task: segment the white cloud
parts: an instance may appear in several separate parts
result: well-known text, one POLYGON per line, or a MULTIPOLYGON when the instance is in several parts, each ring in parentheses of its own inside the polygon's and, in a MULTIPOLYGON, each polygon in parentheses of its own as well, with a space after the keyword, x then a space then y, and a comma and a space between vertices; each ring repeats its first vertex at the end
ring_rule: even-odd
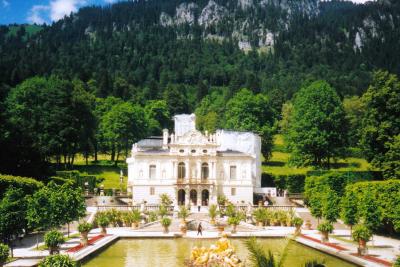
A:
POLYGON ((104 0, 105 3, 112 4, 118 1, 116 0, 104 0))
POLYGON ((50 16, 53 21, 56 21, 63 18, 65 15, 69 15, 72 12, 76 12, 80 6, 81 6, 86 3, 85 2, 84 0, 56 0, 50 2, 50 6, 51 10, 50 12, 50 16))
MULTIPOLYGON (((86 2, 85 0, 51 0, 48 5, 36 5, 32 7, 28 14, 27 20, 31 23, 43 24, 44 23, 49 21, 47 20, 53 21, 57 21, 61 19, 65 16, 70 14, 72 12, 78 12, 79 7, 83 6, 86 2)), ((1 0, 6 1, 8 0, 1 0)))
POLYGON ((2 0, 2 4, 5 9, 7 7, 11 4, 6 0, 2 0))
POLYGON ((47 17, 46 13, 50 10, 50 7, 45 5, 34 5, 29 12, 27 20, 31 23, 41 24, 46 23, 46 19, 43 17, 47 17))

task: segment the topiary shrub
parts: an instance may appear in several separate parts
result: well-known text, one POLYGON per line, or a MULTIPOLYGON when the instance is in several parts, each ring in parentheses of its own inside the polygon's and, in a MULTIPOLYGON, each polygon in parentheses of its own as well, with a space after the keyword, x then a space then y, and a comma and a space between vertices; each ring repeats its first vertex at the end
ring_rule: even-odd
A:
POLYGON ((50 254, 51 255, 55 253, 58 253, 60 245, 65 242, 65 241, 64 237, 62 233, 56 230, 52 230, 52 231, 47 232, 44 237, 45 245, 48 247, 50 254))
POLYGON ((92 231, 93 225, 91 223, 83 222, 84 223, 80 223, 78 226, 78 231, 81 233, 86 233, 90 232, 91 229, 92 231))
POLYGON ((2 266, 7 260, 9 256, 9 247, 7 245, 0 243, 0 266, 2 266))
POLYGON ((304 221, 303 220, 303 219, 299 217, 295 217, 292 221, 292 224, 296 227, 300 227, 302 226, 304 221))
POLYGON ((319 231, 323 233, 332 233, 334 228, 332 224, 333 223, 327 222, 323 222, 319 224, 317 228, 318 230, 319 231))
POLYGON ((370 240, 372 236, 372 232, 364 225, 362 224, 358 224, 360 225, 356 225, 353 229, 352 236, 354 241, 358 241, 357 242, 361 240, 364 241, 368 241, 370 240))
POLYGON ((52 255, 45 258, 40 262, 39 267, 77 267, 77 265, 68 255, 64 255, 58 254, 56 255, 52 255))

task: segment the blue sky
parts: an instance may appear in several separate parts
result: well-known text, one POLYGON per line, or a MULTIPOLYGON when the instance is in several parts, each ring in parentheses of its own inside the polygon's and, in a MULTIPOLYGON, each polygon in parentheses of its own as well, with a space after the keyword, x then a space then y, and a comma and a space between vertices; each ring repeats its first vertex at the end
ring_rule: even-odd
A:
MULTIPOLYGON (((102 5, 109 4, 117 0, 0 0, 0 24, 21 23, 39 23, 37 24, 48 23, 61 19, 63 16, 72 12, 76 12, 80 7, 87 5, 102 5)), ((354 0, 352 1, 361 3, 367 0, 354 0)))

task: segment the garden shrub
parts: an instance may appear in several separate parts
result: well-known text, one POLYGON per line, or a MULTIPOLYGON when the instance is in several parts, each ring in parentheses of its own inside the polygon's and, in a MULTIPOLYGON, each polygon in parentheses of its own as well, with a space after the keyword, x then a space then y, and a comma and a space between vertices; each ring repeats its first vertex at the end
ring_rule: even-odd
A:
POLYGON ((87 175, 83 174, 76 170, 73 170, 69 171, 56 171, 57 177, 53 177, 52 179, 57 179, 61 181, 59 178, 61 178, 71 180, 78 186, 82 188, 85 188, 85 184, 87 181, 89 191, 93 191, 101 181, 102 179, 92 175, 87 175))
POLYGON ((56 230, 51 230, 45 234, 44 239, 45 243, 48 248, 54 248, 58 247, 65 241, 64 237, 62 233, 56 230))
POLYGON ((262 187, 276 187, 283 190, 286 190, 290 193, 300 193, 304 192, 304 185, 306 176, 302 174, 277 175, 275 175, 267 173, 263 173, 262 176, 262 187))
POLYGON ((4 194, 7 190, 10 187, 19 188, 23 190, 24 194, 30 195, 34 193, 35 191, 44 186, 43 183, 32 178, 26 177, 15 176, 7 175, 0 174, 0 198, 2 198, 4 194))
POLYGON ((64 255, 58 254, 56 255, 52 255, 45 258, 40 262, 39 267, 77 267, 77 265, 68 255, 64 255))
POLYGON ((7 245, 0 243, 0 266, 2 266, 7 260, 9 256, 9 247, 7 245))
POLYGON ((355 196, 357 205, 357 213, 358 217, 365 221, 363 222, 371 228, 380 228, 390 232, 395 231, 400 233, 400 180, 389 180, 385 181, 359 182, 346 186, 346 194, 350 192, 355 196))

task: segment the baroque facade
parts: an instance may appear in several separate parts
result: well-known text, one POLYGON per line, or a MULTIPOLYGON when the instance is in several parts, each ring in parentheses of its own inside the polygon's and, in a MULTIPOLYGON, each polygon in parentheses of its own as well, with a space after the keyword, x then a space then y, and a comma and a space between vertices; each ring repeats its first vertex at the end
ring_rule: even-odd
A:
POLYGON ((195 115, 182 114, 174 116, 175 128, 171 134, 164 128, 162 137, 151 137, 141 140, 133 145, 131 157, 127 159, 128 169, 128 188, 131 190, 134 204, 145 201, 150 204, 155 204, 159 202, 159 195, 164 193, 168 194, 176 205, 197 205, 207 206, 211 203, 217 203, 217 195, 223 195, 234 203, 253 203, 253 193, 260 187, 261 179, 261 140, 259 136, 250 132, 241 132, 222 130, 217 130, 215 134, 203 133, 195 129, 195 115))

